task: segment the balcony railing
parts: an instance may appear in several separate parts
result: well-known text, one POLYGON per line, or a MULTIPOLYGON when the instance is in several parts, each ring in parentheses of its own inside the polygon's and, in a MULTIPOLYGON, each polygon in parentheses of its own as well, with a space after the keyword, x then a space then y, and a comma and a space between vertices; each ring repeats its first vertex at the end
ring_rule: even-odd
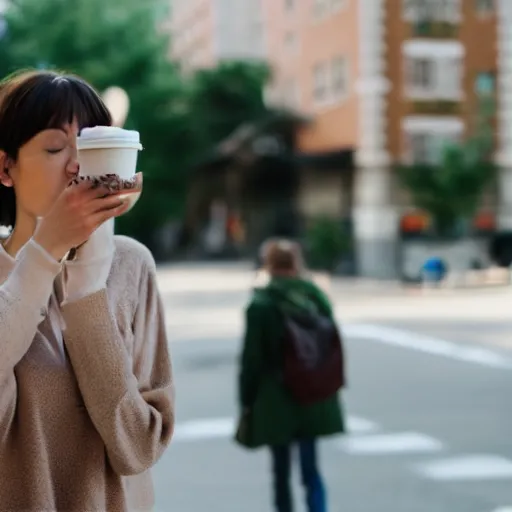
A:
POLYGON ((412 102, 412 110, 414 114, 435 115, 456 115, 461 113, 462 106, 460 102, 452 100, 417 100, 412 102))
POLYGON ((429 20, 422 21, 419 21, 412 24, 412 31, 414 36, 438 39, 448 39, 457 38, 459 31, 459 25, 452 22, 429 20))

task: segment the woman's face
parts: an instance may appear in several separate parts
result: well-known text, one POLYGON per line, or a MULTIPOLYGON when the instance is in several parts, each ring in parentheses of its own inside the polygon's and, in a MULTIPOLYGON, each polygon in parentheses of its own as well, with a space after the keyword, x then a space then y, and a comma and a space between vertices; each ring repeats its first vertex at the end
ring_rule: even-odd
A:
POLYGON ((5 185, 14 187, 18 212, 34 219, 45 215, 53 205, 55 201, 68 184, 78 174, 77 148, 76 141, 78 134, 78 123, 74 122, 59 129, 48 129, 40 132, 19 149, 17 161, 6 161, 5 166, 8 170, 7 174, 0 172, 0 181, 5 185))

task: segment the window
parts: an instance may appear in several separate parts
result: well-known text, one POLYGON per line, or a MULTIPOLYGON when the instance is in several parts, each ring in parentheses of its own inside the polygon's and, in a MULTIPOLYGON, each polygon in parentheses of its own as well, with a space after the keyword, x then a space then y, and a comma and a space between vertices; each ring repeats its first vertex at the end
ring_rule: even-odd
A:
POLYGON ((330 0, 313 0, 313 16, 315 19, 319 19, 323 17, 327 14, 328 8, 328 1, 330 0))
POLYGON ((412 22, 427 21, 452 22, 458 22, 461 18, 461 0, 403 0, 403 15, 405 19, 412 22))
POLYGON ((332 63, 331 74, 331 85, 332 93, 333 97, 337 98, 341 96, 345 96, 348 92, 348 67, 346 59, 343 57, 338 57, 333 59, 332 63))
POLYGON ((412 116, 404 119, 402 128, 404 136, 406 160, 411 163, 437 163, 442 156, 444 148, 448 145, 460 142, 464 131, 464 124, 460 118, 421 116, 412 116))
POLYGON ((488 15, 493 13, 495 9, 495 4, 494 0, 475 0, 475 7, 478 14, 483 15, 488 15))
POLYGON ((495 90, 495 74, 491 72, 482 72, 477 74, 475 81, 475 92, 479 97, 492 96, 495 90))
POLYGON ((424 163, 429 161, 429 134, 409 134, 407 138, 407 143, 408 147, 407 150, 408 156, 410 161, 416 163, 424 163))
POLYGON ((415 59, 410 59, 409 64, 409 73, 408 82, 410 87, 417 90, 432 91, 435 89, 435 67, 433 61, 425 58, 419 58, 415 59))
POLYGON ((432 164, 439 163, 443 154, 444 148, 451 144, 454 144, 460 141, 459 136, 453 135, 430 133, 416 133, 407 135, 407 159, 412 163, 427 163, 432 164))
POLYGON ((314 66, 313 73, 313 82, 314 86, 313 91, 313 95, 316 102, 324 102, 327 98, 327 70, 325 64, 319 63, 314 66))
POLYGON ((425 100, 432 99, 458 100, 462 99, 463 92, 462 87, 462 78, 463 64, 461 58, 448 56, 442 58, 420 57, 408 57, 405 64, 406 72, 406 86, 407 96, 411 99, 425 100))
POLYGON ((293 0, 284 0, 285 6, 285 10, 287 11, 291 11, 293 10, 295 5, 295 1, 293 0))
POLYGON ((331 8, 332 12, 335 12, 340 10, 346 6, 348 0, 331 0, 331 8))
POLYGON ((290 108, 299 108, 299 92, 298 88, 297 83, 294 79, 289 79, 284 82, 283 93, 283 104, 290 108))
POLYGON ((286 32, 284 43, 286 51, 290 52, 295 50, 296 48, 296 38, 295 33, 291 32, 286 32))

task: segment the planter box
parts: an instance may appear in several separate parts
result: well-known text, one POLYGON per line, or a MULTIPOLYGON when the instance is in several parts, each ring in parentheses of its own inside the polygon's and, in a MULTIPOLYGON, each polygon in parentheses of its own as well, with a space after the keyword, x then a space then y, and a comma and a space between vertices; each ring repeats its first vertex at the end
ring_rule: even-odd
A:
POLYGON ((477 261, 482 268, 488 268, 491 264, 489 253, 489 241, 485 238, 468 238, 470 239, 450 240, 419 240, 403 241, 401 248, 401 273, 404 280, 411 281, 417 281, 421 280, 421 270, 424 263, 429 257, 441 257, 447 264, 449 273, 460 273, 470 271, 474 263, 477 261))
POLYGON ((431 101, 424 100, 420 101, 414 101, 412 104, 412 109, 413 113, 417 114, 444 115, 455 115, 461 113, 461 106, 460 102, 447 100, 435 100, 431 101))
POLYGON ((413 23, 413 35, 427 38, 440 39, 448 39, 457 38, 459 31, 459 25, 447 22, 425 21, 421 22, 413 23))

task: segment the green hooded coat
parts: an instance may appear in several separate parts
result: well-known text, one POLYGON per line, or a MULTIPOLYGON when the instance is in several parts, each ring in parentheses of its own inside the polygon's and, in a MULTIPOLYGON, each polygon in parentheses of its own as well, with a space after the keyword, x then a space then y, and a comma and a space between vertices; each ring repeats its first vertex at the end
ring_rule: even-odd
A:
POLYGON ((277 305, 278 300, 272 293, 273 289, 292 297, 297 302, 304 301, 314 305, 321 313, 332 318, 333 314, 329 299, 313 282, 298 278, 274 278, 267 287, 255 290, 246 311, 246 324, 245 337, 241 356, 239 382, 239 398, 242 411, 249 411, 240 423, 244 434, 237 436, 237 441, 246 447, 253 448, 268 445, 284 445, 299 439, 315 438, 341 433, 345 430, 343 410, 338 396, 333 396, 327 400, 309 405, 301 405, 296 403, 279 378, 280 364, 283 357, 283 346, 284 322, 277 305))

